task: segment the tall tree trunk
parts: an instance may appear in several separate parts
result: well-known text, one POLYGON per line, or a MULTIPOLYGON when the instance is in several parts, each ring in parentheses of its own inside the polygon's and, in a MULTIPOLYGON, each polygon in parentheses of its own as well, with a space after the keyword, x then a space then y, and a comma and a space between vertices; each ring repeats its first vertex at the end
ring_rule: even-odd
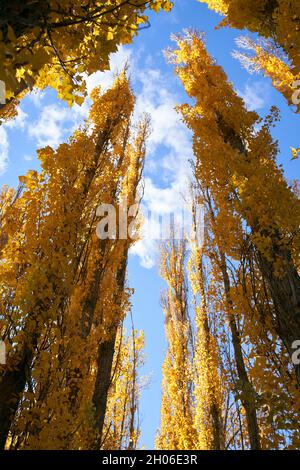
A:
POLYGON ((23 355, 18 367, 18 369, 8 370, 2 374, 0 384, 0 398, 1 396, 0 405, 0 448, 2 451, 5 447, 6 442, 11 425, 12 419, 14 417, 17 410, 20 396, 24 389, 26 384, 28 367, 31 363, 32 359, 32 351, 30 347, 23 350, 23 355))
POLYGON ((227 311, 232 338, 235 359, 238 378, 240 383, 241 394, 240 398, 246 413, 246 418, 249 438, 251 450, 259 450, 261 449, 259 428, 257 418, 255 400, 255 391, 249 379, 245 365, 241 344, 240 335, 237 326, 235 317, 233 313, 233 306, 230 291, 230 281, 227 270, 226 260, 224 254, 220 252, 220 266, 222 273, 225 295, 228 311, 227 311))
POLYGON ((222 418, 220 414, 218 406, 214 402, 211 406, 211 408, 210 412, 212 417, 213 427, 213 450, 223 450, 224 448, 224 431, 222 423, 222 418))
MULTIPOLYGON (((93 445, 94 448, 100 448, 101 444, 106 411, 109 388, 111 383, 111 376, 115 349, 115 345, 118 323, 118 319, 116 319, 116 325, 114 325, 111 334, 110 339, 104 342, 99 344, 97 362, 97 373, 94 388, 93 399, 92 399, 95 409, 95 426, 99 439, 93 445)), ((117 291, 115 297, 115 304, 121 307, 122 295, 125 285, 125 280, 127 264, 127 249, 123 255, 123 259, 117 273, 117 291)))
MULTIPOLYGON (((267 260, 259 253, 258 258, 259 266, 265 280, 267 281, 273 301, 276 314, 276 329, 279 336, 282 339, 291 357, 294 351, 292 347, 294 340, 300 340, 300 278, 298 273, 291 261, 289 253, 281 253, 279 254, 285 265, 285 269, 281 276, 274 272, 274 267, 273 263, 267 260)), ((300 365, 295 364, 296 378, 300 387, 300 365)))
MULTIPOLYGON (((107 405, 108 393, 111 381, 112 368, 115 349, 116 331, 114 331, 109 340, 99 344, 97 361, 98 367, 93 397, 93 402, 95 409, 95 425, 100 436, 100 441, 101 441, 102 436, 107 405)), ((101 442, 97 442, 98 449, 101 445, 101 442)))
MULTIPOLYGON (((12 364, 10 369, 10 359, 0 378, 0 449, 4 449, 11 426, 12 423, 18 408, 19 402, 26 385, 27 380, 30 374, 30 369, 38 339, 38 335, 35 331, 31 336, 27 342, 23 347, 20 354, 17 358, 17 367, 12 364)), ((12 361, 16 360, 15 356, 12 361)))

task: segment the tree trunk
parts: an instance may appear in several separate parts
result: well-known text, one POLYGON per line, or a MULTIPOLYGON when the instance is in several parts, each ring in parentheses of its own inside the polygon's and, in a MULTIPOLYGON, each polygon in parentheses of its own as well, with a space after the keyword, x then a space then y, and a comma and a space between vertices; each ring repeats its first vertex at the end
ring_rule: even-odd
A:
MULTIPOLYGON (((273 302, 276 315, 276 329, 279 336, 285 345, 291 357, 294 351, 292 347, 294 340, 300 340, 300 277, 292 263, 288 254, 284 253, 280 257, 284 259, 285 267, 283 274, 280 276, 274 272, 274 267, 273 263, 267 260, 260 254, 258 254, 258 260, 260 269, 269 287, 273 302)), ((300 365, 295 364, 296 378, 300 387, 300 365)))
MULTIPOLYGON (((100 448, 101 444, 105 418, 109 388, 111 383, 111 377, 113 362, 115 348, 115 344, 118 324, 118 317, 117 319, 109 340, 99 344, 98 351, 97 364, 98 368, 94 388, 93 399, 92 399, 95 409, 95 425, 99 438, 93 445, 94 448, 100 448)), ((127 264, 127 248, 123 254, 123 258, 120 266, 117 272, 117 285, 118 289, 115 296, 115 304, 121 307, 121 297, 124 290, 127 264)))
POLYGON ((98 368, 93 397, 93 402, 95 409, 95 425, 100 436, 102 436, 103 429, 107 404, 108 393, 111 381, 111 377, 114 353, 115 349, 116 330, 112 335, 110 340, 100 344, 98 348, 98 359, 97 357, 98 368))
POLYGON ((255 399, 255 391, 248 377, 247 371, 245 366, 241 344, 240 335, 236 323, 232 308, 233 307, 230 292, 230 282, 227 270, 226 261, 224 254, 220 252, 220 267, 222 272, 226 301, 228 308, 228 315, 234 351, 237 373, 240 384, 241 393, 240 396, 241 401, 246 413, 246 418, 249 438, 251 450, 261 450, 259 429, 256 412, 255 399))
POLYGON ((218 406, 214 403, 213 403, 210 408, 210 412, 212 417, 213 427, 213 449, 211 450, 223 450, 224 448, 224 432, 222 424, 222 418, 220 414, 218 406))
POLYGON ((29 347, 25 347, 22 352, 22 358, 19 360, 17 368, 16 367, 11 370, 7 370, 2 374, 0 384, 0 449, 3 450, 5 446, 12 422, 16 413, 21 395, 24 390, 33 357, 33 348, 29 347))
MULTIPOLYGON (((270 249, 272 253, 273 260, 271 262, 265 258, 257 247, 256 250, 260 270, 266 281, 272 298, 276 317, 277 326, 277 332, 286 347, 290 357, 294 351, 292 345, 295 340, 300 340, 300 277, 293 263, 292 256, 289 249, 284 249, 280 246, 281 238, 280 231, 278 230, 275 237, 271 235, 271 244, 270 249), (278 259, 284 263, 284 273, 280 276, 275 271, 274 262, 278 259)), ((237 150, 247 159, 251 158, 243 141, 230 126, 218 111, 216 114, 216 120, 225 142, 230 144, 233 149, 237 150)), ((260 225, 258 219, 253 225, 249 224, 253 234, 260 233, 260 225)), ((300 388, 300 365, 294 364, 298 384, 300 388)), ((272 231, 268 234, 268 230, 264 230, 266 235, 270 235, 272 231)), ((276 4, 275 0, 272 3, 276 4)))

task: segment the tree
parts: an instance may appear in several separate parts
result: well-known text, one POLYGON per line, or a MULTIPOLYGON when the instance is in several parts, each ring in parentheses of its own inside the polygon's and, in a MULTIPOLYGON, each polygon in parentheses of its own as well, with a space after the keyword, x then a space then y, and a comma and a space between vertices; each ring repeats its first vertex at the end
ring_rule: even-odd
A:
POLYGON ((131 119, 134 106, 134 98, 124 73, 116 79, 112 88, 102 95, 97 88, 92 94, 94 102, 85 126, 75 132, 68 143, 63 144, 55 151, 49 147, 39 150, 42 172, 31 171, 20 179, 22 187, 18 194, 5 188, 3 192, 2 217, 1 282, 1 315, 6 319, 2 326, 2 333, 8 346, 7 367, 1 369, 0 394, 0 414, 1 448, 5 445, 10 431, 8 444, 13 448, 83 448, 100 443, 105 413, 117 331, 128 309, 129 292, 126 287, 125 278, 128 249, 133 239, 99 239, 96 233, 97 207, 103 203, 115 206, 126 196, 131 205, 135 200, 143 166, 148 120, 141 122, 135 136, 132 132, 131 119))
POLYGON ((204 188, 198 178, 193 191, 193 206, 205 204, 205 243, 195 240, 185 241, 171 240, 163 247, 162 264, 167 267, 162 271, 168 285, 163 305, 166 318, 166 332, 168 348, 163 367, 163 389, 161 407, 161 424, 156 443, 157 448, 175 449, 184 446, 188 449, 297 449, 299 445, 299 427, 300 397, 295 375, 286 349, 275 331, 270 312, 273 308, 255 257, 249 256, 249 251, 253 251, 247 234, 239 223, 231 227, 235 238, 235 256, 225 256, 220 247, 225 233, 219 231, 216 222, 218 214, 209 190, 204 188), (186 247, 190 248, 189 259, 186 265, 186 247), (188 293, 191 287, 193 294, 192 298, 188 293), (291 404, 288 411, 285 403, 291 404), (187 439, 187 428, 191 432, 187 439), (182 322, 182 312, 186 312, 182 322))
POLYGON ((156 448, 161 449, 180 450, 197 448, 197 432, 194 427, 193 418, 192 385, 193 377, 191 359, 191 327, 188 310, 187 286, 185 276, 185 263, 186 249, 184 241, 171 240, 162 248, 161 259, 161 270, 162 276, 166 281, 168 287, 162 298, 168 347, 163 366, 163 374, 161 412, 161 424, 156 440, 156 448))
POLYGON ((215 205, 207 188, 202 197, 205 201, 207 208, 207 236, 210 248, 208 254, 214 269, 214 281, 220 288, 220 302, 223 311, 226 315, 232 339, 233 351, 236 367, 236 376, 234 383, 236 399, 240 400, 245 411, 247 433, 249 437, 249 443, 252 449, 262 448, 267 449, 272 449, 288 447, 297 448, 299 440, 299 430, 296 424, 299 411, 299 392, 296 379, 285 347, 278 337, 271 319, 274 314, 272 304, 269 298, 264 279, 259 270, 248 235, 244 232, 243 227, 237 224, 235 257, 226 257, 218 245, 219 233, 215 225, 216 215, 214 211, 215 205), (287 412, 285 404, 288 400, 291 404, 291 413, 287 412))
POLYGON ((300 14, 300 6, 297 0, 231 0, 197 0, 201 2, 207 3, 210 8, 225 16, 222 25, 229 25, 234 28, 243 29, 247 29, 252 32, 256 32, 267 39, 272 39, 279 46, 283 49, 290 60, 293 67, 292 72, 298 75, 300 70, 299 50, 300 46, 299 32, 300 14))
POLYGON ((156 440, 157 448, 174 450, 179 449, 202 449, 219 450, 225 447, 225 430, 223 420, 224 403, 223 384, 221 383, 219 346, 215 336, 216 319, 209 300, 211 293, 208 289, 203 267, 203 252, 194 245, 187 265, 186 260, 187 240, 171 240, 162 247, 161 260, 161 272, 168 285, 168 289, 163 295, 163 307, 166 323, 166 335, 168 343, 168 348, 163 366, 163 388, 161 406, 161 424, 156 440), (189 286, 193 292, 193 310, 189 304, 189 286))
MULTIPOLYGON (((193 351, 194 411, 194 426, 197 431, 197 448, 211 450, 220 450, 225 448, 224 403, 225 396, 220 367, 220 351, 218 341, 216 337, 217 325, 217 317, 214 304, 212 301, 213 296, 211 288, 209 276, 207 273, 208 266, 205 262, 206 248, 205 244, 200 246, 199 241, 195 240, 191 245, 191 249, 190 258, 188 264, 188 275, 194 296, 195 326, 193 351)), ((194 195, 194 203, 196 203, 194 195)))
POLYGON ((130 43, 140 28, 147 27, 148 21, 145 11, 149 8, 158 12, 161 8, 168 12, 172 7, 172 3, 167 0, 111 0, 107 1, 53 0, 15 0, 8 2, 1 0, 0 33, 0 79, 5 83, 7 103, 26 90, 35 86, 42 89, 48 86, 52 87, 58 92, 58 96, 71 104, 75 101, 80 104, 84 100, 85 84, 82 73, 89 75, 99 70, 109 69, 109 55, 117 50, 118 45, 130 43))
MULTIPOLYGON (((245 363, 245 359, 243 354, 241 333, 239 325, 239 315, 232 299, 232 291, 227 260, 224 254, 218 245, 217 239, 217 230, 214 226, 215 224, 216 216, 214 212, 212 200, 208 188, 203 193, 203 197, 208 207, 208 211, 212 227, 212 231, 215 235, 215 249, 210 252, 209 256, 213 258, 212 261, 220 272, 222 281, 223 299, 224 311, 226 315, 231 334, 235 363, 237 375, 236 388, 246 415, 247 428, 250 445, 251 450, 261 450, 260 434, 257 416, 256 395, 255 390, 250 380, 245 363)), ((243 233, 240 226, 240 233, 243 233)), ((240 238, 237 236, 237 240, 240 238)))
POLYGON ((233 54, 235 58, 239 59, 243 67, 247 69, 250 73, 257 72, 263 72, 265 76, 269 77, 272 81, 274 87, 283 94, 289 105, 294 106, 298 114, 300 110, 299 103, 299 84, 300 75, 295 75, 292 70, 285 56, 281 52, 271 41, 263 40, 255 42, 246 36, 242 36, 236 40, 238 46, 245 51, 241 52, 236 50, 233 54))
MULTIPOLYGON (((246 224, 250 239, 254 246, 258 264, 267 285, 274 306, 276 330, 291 356, 293 352, 293 342, 300 337, 300 278, 298 273, 299 265, 299 228, 300 206, 296 192, 287 184, 282 172, 276 164, 277 144, 271 139, 270 128, 278 117, 277 109, 273 110, 263 123, 256 113, 247 111, 242 100, 233 90, 221 68, 217 66, 207 52, 200 36, 195 33, 190 33, 184 38, 177 38, 178 48, 170 55, 176 66, 176 71, 190 97, 195 99, 195 106, 186 104, 179 107, 187 126, 194 132, 194 151, 197 161, 197 176, 210 190, 218 212, 216 222, 219 233, 223 233, 221 240, 221 249, 225 254, 234 256, 235 241, 232 228, 239 221, 246 224)), ((300 381, 300 368, 296 366, 298 381, 300 381)))
POLYGON ((138 402, 142 383, 138 379, 138 369, 143 363, 142 350, 144 342, 143 333, 138 334, 133 328, 130 336, 124 338, 124 331, 120 329, 117 336, 116 343, 116 353, 114 357, 113 371, 106 412, 105 417, 105 427, 103 433, 103 441, 101 445, 101 449, 131 450, 137 448, 137 444, 140 434, 138 415, 138 402))

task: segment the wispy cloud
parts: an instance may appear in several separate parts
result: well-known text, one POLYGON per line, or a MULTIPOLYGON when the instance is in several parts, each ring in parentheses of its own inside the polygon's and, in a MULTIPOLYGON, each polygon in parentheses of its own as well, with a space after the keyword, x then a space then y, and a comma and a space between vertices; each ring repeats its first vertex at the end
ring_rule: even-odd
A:
POLYGON ((117 52, 111 55, 110 60, 110 70, 105 72, 97 72, 93 74, 86 78, 87 89, 89 94, 96 86, 102 85, 101 86, 104 91, 109 88, 112 84, 114 80, 116 75, 122 71, 126 65, 133 64, 133 60, 132 53, 131 49, 120 46, 117 52))
POLYGON ((26 129, 28 114, 24 112, 22 108, 19 106, 18 115, 14 119, 9 121, 5 123, 0 126, 0 175, 4 174, 8 168, 9 156, 9 138, 10 132, 16 131, 18 132, 22 131, 22 132, 26 129))
POLYGON ((44 98, 45 98, 46 92, 47 91, 43 90, 34 89, 34 90, 30 92, 27 96, 28 99, 33 103, 36 108, 40 108, 42 106, 44 98))
MULTIPOLYGON (((172 213, 176 214, 180 206, 184 209, 188 196, 191 171, 189 161, 192 157, 192 147, 190 133, 184 125, 175 109, 176 104, 182 100, 176 91, 175 83, 152 66, 140 68, 135 63, 135 75, 139 91, 136 95, 136 116, 145 112, 150 113, 152 131, 148 143, 148 153, 145 168, 145 183, 143 203, 144 212, 150 211, 154 219, 172 213)), ((159 242, 152 239, 143 238, 132 247, 131 253, 140 257, 141 265, 147 268, 152 268, 156 263, 158 258, 159 242)))
POLYGON ((5 127, 10 129, 14 129, 23 130, 26 128, 27 124, 28 114, 20 107, 19 106, 17 116, 12 120, 11 120, 4 124, 5 127))
MULTIPOLYGON (((191 171, 189 161, 192 157, 192 149, 190 133, 181 121, 175 107, 180 100, 176 89, 175 80, 165 75, 155 67, 155 63, 143 50, 133 56, 130 49, 121 47, 117 53, 111 56, 111 69, 108 73, 98 72, 86 79, 89 92, 96 86, 101 85, 103 90, 111 86, 117 73, 121 71, 127 63, 129 67, 129 75, 133 77, 133 82, 136 98, 134 121, 137 122, 140 116, 147 112, 151 117, 151 133, 147 145, 147 154, 145 168, 143 207, 144 212, 150 211, 156 221, 159 215, 164 215, 177 210, 180 204, 184 206, 184 200, 188 190, 191 171)), ((159 245, 157 241, 146 237, 137 242, 131 249, 131 254, 139 257, 142 266, 149 269, 156 265, 159 245)), ((147 232, 147 226, 143 232, 147 232)))
POLYGON ((55 147, 61 142, 65 131, 65 125, 68 118, 68 114, 67 110, 63 107, 55 104, 51 104, 42 108, 42 111, 37 120, 29 127, 28 132, 30 137, 35 139, 38 146, 44 146, 49 145, 55 147))
MULTIPOLYGON (((29 135, 36 140, 39 146, 48 145, 55 147, 60 143, 77 128, 81 125, 84 120, 88 117, 91 101, 88 96, 83 104, 80 106, 76 104, 71 108, 67 107, 64 103, 51 104, 42 108, 41 112, 33 126, 28 131, 29 135)), ((95 87, 100 85, 103 91, 109 88, 112 84, 116 76, 125 66, 129 61, 131 57, 131 51, 124 48, 120 47, 117 53, 113 54, 110 60, 110 70, 105 72, 97 72, 86 78, 88 95, 95 87)), ((42 91, 41 93, 30 94, 30 98, 38 108, 42 100, 44 100, 44 95, 42 91)))
MULTIPOLYGON (((176 104, 182 101, 182 97, 178 95, 176 81, 168 74, 164 75, 155 65, 155 61, 142 50, 133 56, 131 48, 120 47, 117 53, 111 56, 111 70, 106 72, 98 72, 87 78, 87 86, 89 94, 94 87, 100 85, 104 91, 111 86, 117 74, 128 64, 136 97, 136 106, 134 118, 135 123, 143 113, 151 114, 151 126, 152 130, 148 143, 148 149, 145 168, 145 183, 143 204, 146 211, 151 211, 154 217, 176 211, 179 205, 183 206, 191 171, 188 160, 192 158, 191 137, 175 109, 176 104)), ((86 99, 82 106, 74 105, 71 109, 65 104, 54 99, 47 91, 31 93, 28 98, 34 106, 37 115, 32 123, 25 112, 21 112, 18 118, 11 122, 11 128, 24 130, 34 144, 39 147, 49 145, 55 148, 68 137, 84 120, 88 115, 90 104, 90 98, 86 99)), ((158 253, 158 243, 154 240, 145 238, 135 244, 131 251, 133 255, 139 256, 141 264, 147 268, 153 267, 157 261, 158 253)), ((5 128, 2 132, 2 139, 6 146, 2 152, 2 166, 4 169, 8 158, 8 145, 5 128)), ((31 161, 31 155, 25 155, 24 160, 31 161)))
POLYGON ((246 84, 243 90, 239 89, 237 90, 238 94, 242 97, 246 105, 249 110, 254 110, 256 111, 262 109, 268 105, 269 100, 270 90, 266 83, 262 81, 255 81, 248 84, 246 84))

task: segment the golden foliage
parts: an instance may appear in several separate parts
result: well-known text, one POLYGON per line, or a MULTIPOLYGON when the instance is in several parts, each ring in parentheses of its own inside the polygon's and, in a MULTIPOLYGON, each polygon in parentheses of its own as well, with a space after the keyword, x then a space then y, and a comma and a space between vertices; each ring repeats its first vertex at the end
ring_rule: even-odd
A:
POLYGON ((94 101, 86 125, 75 132, 68 143, 61 144, 56 151, 49 147, 39 150, 42 172, 30 171, 19 179, 23 190, 16 196, 12 190, 4 189, 1 196, 2 237, 0 274, 1 282, 1 315, 6 319, 1 328, 8 347, 8 361, 6 369, 1 371, 0 388, 12 379, 12 388, 1 395, 1 410, 10 401, 14 404, 15 413, 10 431, 10 448, 48 449, 87 448, 100 445, 102 432, 99 415, 105 410, 107 389, 102 390, 104 405, 95 400, 98 379, 105 367, 108 388, 113 357, 104 364, 99 350, 108 344, 113 352, 116 333, 130 307, 129 300, 130 292, 125 283, 127 252, 133 239, 120 240, 100 239, 96 236, 97 208, 101 203, 116 205, 127 196, 129 205, 135 202, 145 154, 145 140, 147 133, 147 121, 141 122, 135 136, 131 128, 134 99, 125 75, 121 74, 107 92, 101 95, 99 89, 94 90, 92 97, 94 101), (22 388, 16 389, 16 385, 25 372, 22 388))
POLYGON ((243 29, 247 29, 252 32, 256 32, 267 39, 273 39, 286 53, 294 67, 293 73, 299 74, 300 61, 298 52, 300 44, 299 39, 300 5, 297 0, 197 0, 208 5, 208 7, 225 16, 220 25, 229 25, 234 28, 243 29))
POLYGON ((168 12, 172 7, 172 2, 165 0, 135 0, 131 1, 117 0, 109 0, 105 2, 101 0, 84 2, 77 0, 52 0, 48 2, 25 2, 27 7, 24 11, 24 2, 14 2, 11 6, 7 3, 2 12, 3 19, 0 34, 0 80, 4 81, 6 86, 6 97, 8 102, 26 89, 36 86, 42 89, 49 86, 56 90, 59 97, 67 101, 71 105, 75 102, 82 103, 85 90, 85 82, 82 74, 89 75, 99 70, 107 70, 109 66, 109 55, 117 50, 118 45, 130 43, 141 27, 146 27, 148 19, 144 11, 149 8, 157 12, 162 9, 168 12))

